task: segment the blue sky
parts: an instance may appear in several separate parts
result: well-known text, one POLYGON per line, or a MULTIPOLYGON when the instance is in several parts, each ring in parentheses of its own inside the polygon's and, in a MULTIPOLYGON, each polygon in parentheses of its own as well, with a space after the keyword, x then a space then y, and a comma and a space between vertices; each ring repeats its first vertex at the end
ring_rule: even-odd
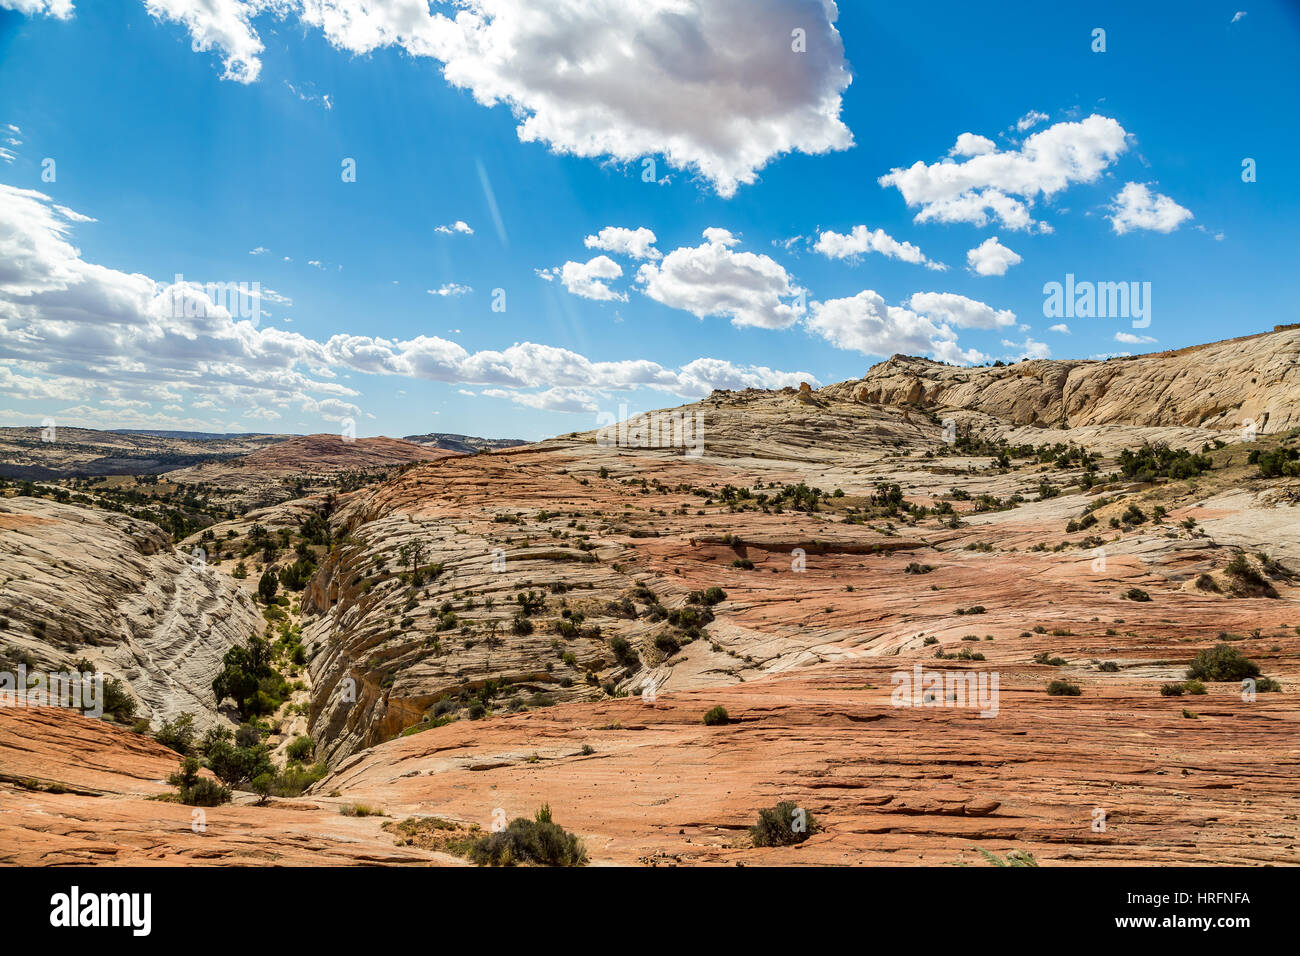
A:
POLYGON ((718 387, 840 382, 898 351, 957 361, 1093 357, 1193 345, 1296 321, 1300 142, 1300 7, 1293 3, 1057 4, 841 4, 833 25, 821 0, 653 0, 612 14, 590 0, 557 0, 538 11, 517 0, 477 0, 455 7, 412 0, 0 0, 0 203, 0 422, 245 431, 335 431, 349 417, 360 435, 440 431, 531 438, 596 427, 598 414, 676 405, 718 387), (1046 318, 1044 283, 1077 281, 1150 283, 1150 326, 1135 328, 1130 316, 1046 318), (250 322, 198 287, 211 282, 259 283, 263 314, 250 322), (1243 182, 1244 159, 1255 161, 1255 182, 1243 182))

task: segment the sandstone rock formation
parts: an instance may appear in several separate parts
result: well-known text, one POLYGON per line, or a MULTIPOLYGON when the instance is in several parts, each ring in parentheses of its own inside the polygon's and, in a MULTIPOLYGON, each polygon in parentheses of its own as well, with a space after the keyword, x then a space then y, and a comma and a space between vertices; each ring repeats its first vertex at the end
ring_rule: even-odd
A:
MULTIPOLYGON (((496 452, 426 461, 337 497, 318 571, 300 597, 312 695, 306 725, 332 772, 299 801, 221 809, 226 826, 207 844, 184 834, 181 808, 139 803, 163 757, 71 715, 0 715, 0 763, 31 748, 57 770, 1 784, 0 843, 41 830, 59 835, 58 853, 17 852, 10 859, 58 862, 92 858, 110 839, 125 847, 114 859, 296 860, 303 844, 336 861, 461 862, 403 843, 376 824, 338 819, 340 801, 381 805, 393 820, 431 815, 479 827, 548 802, 598 863, 660 865, 796 863, 983 863, 978 851, 1030 851, 1044 864, 1294 864, 1300 861, 1300 825, 1293 796, 1300 679, 1300 478, 1263 478, 1248 452, 1300 450, 1293 414, 1297 329, 1117 362, 1027 362, 1004 368, 959 369, 897 356, 859 380, 816 390, 722 391, 666 415, 703 423, 690 445, 636 427, 614 444, 594 431, 496 452), (1281 689, 1250 696, 1228 680, 1174 696, 1197 653, 1226 644, 1255 662, 1281 689), (825 827, 797 848, 754 849, 746 835, 759 810, 792 799, 825 827), (1000 681, 994 714, 939 697, 894 694, 916 670, 1000 681), (1119 454, 1150 441, 1205 454, 1209 466, 1186 478, 1122 474, 1119 454), (125 747, 116 781, 91 781, 72 753, 33 746, 31 738, 94 740, 92 770, 125 747), (119 795, 106 810, 84 794, 51 792, 42 780, 119 795), (1258 442, 1243 442, 1240 417, 1258 414, 1258 442), (706 727, 702 715, 720 704, 730 722, 706 727), (1048 695, 1053 679, 1076 685, 1078 696, 1048 695), (1023 447, 1000 462, 995 440, 1023 447)), ((123 529, 102 513, 7 498, 0 528, 36 517, 123 529)), ((319 502, 302 499, 245 515, 229 525, 294 529, 319 502)), ((44 572, 84 589, 97 564, 44 572)), ((20 540, 23 567, 36 568, 35 545, 4 530, 0 545, 20 540)), ((66 542, 46 561, 67 562, 66 542)))
POLYGON ((0 427, 0 477, 36 480, 74 476, 156 474, 203 462, 232 458, 282 440, 286 436, 270 435, 197 435, 185 433, 118 432, 61 426, 56 422, 52 429, 37 427, 0 427))
POLYGON ((398 845, 382 827, 383 818, 346 816, 340 812, 346 800, 325 798, 274 801, 269 806, 254 806, 248 794, 235 804, 201 809, 153 799, 173 791, 164 779, 177 770, 179 756, 144 736, 64 710, 41 708, 0 708, 0 864, 25 866, 144 865, 376 865, 458 863, 454 858, 398 845))
POLYGON ((204 463, 170 472, 166 477, 175 483, 214 488, 236 495, 245 507, 261 507, 285 501, 306 493, 338 484, 340 477, 355 476, 358 483, 415 462, 437 460, 457 453, 403 440, 384 437, 349 439, 328 433, 288 438, 243 456, 224 461, 204 463))
POLYGON ((0 614, 5 626, 0 632, 0 650, 11 664, 25 658, 43 669, 60 669, 84 657, 105 673, 126 680, 138 702, 137 716, 169 720, 185 710, 195 714, 200 728, 220 719, 211 686, 226 649, 261 631, 262 619, 250 600, 222 573, 174 550, 169 538, 153 524, 110 512, 34 498, 0 498, 0 614))
POLYGON ((492 439, 452 433, 428 433, 420 435, 405 436, 403 440, 444 450, 472 454, 482 451, 493 450, 520 446, 529 443, 520 439, 492 439))
POLYGON ((830 398, 851 395, 858 401, 895 405, 910 404, 929 409, 964 409, 990 415, 1012 425, 1066 426, 1107 425, 1180 426, 1239 430, 1247 419, 1253 421, 1260 432, 1281 433, 1300 425, 1300 326, 1287 326, 1271 332, 1170 351, 1096 361, 1031 360, 995 368, 965 368, 899 355, 874 367, 862 380, 842 383, 821 391, 830 398))

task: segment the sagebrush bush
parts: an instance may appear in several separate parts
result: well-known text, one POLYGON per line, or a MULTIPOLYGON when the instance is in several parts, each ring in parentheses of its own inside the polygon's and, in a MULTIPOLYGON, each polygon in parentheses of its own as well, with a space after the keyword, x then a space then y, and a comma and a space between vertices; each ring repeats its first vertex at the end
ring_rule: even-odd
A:
POLYGON ((1258 664, 1242 655, 1236 648, 1226 643, 1220 643, 1211 648, 1200 651, 1196 656, 1187 673, 1187 678, 1210 682, 1229 682, 1260 677, 1260 668, 1258 664))
POLYGON ((716 705, 707 711, 703 718, 703 724, 710 726, 724 725, 728 723, 730 719, 727 710, 722 705, 716 705))
POLYGON ((774 807, 760 810, 756 826, 749 828, 754 847, 769 847, 794 845, 802 842, 820 830, 820 826, 814 817, 791 801, 783 801, 774 807))
POLYGON ((1047 686, 1047 694, 1054 696, 1081 696, 1081 688, 1077 685, 1065 680, 1058 679, 1050 682, 1047 686))
POLYGON ((185 757, 181 762, 180 769, 168 777, 168 783, 178 788, 178 799, 185 804, 195 806, 216 806, 231 800, 231 791, 210 778, 200 777, 199 773, 201 765, 196 757, 185 757))
POLYGON ((543 866, 584 866, 589 861, 581 839, 565 830, 553 821, 549 805, 544 805, 537 812, 533 821, 523 817, 516 818, 503 830, 479 839, 469 851, 469 858, 479 866, 513 866, 521 864, 543 866))

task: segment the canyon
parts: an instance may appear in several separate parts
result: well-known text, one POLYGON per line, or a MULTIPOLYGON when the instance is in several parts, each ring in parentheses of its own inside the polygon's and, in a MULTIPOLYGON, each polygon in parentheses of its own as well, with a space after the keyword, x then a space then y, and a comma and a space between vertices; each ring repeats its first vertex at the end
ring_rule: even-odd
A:
POLYGON ((633 440, 638 427, 575 432, 537 443, 442 448, 394 439, 285 438, 168 471, 128 491, 198 500, 170 535, 101 480, 49 478, 44 495, 9 486, 0 502, 0 655, 50 668, 84 658, 125 683, 152 724, 191 712, 202 727, 240 723, 210 686, 227 651, 265 633, 302 648, 293 698, 264 719, 270 747, 310 736, 322 774, 303 794, 262 803, 248 791, 206 812, 206 830, 191 830, 191 808, 163 800, 178 754, 131 727, 53 708, 0 706, 0 863, 466 864, 420 823, 471 835, 547 804, 597 865, 987 865, 987 855, 1029 854, 1040 864, 1276 865, 1300 863, 1296 689, 1300 668, 1300 476, 1264 473, 1260 455, 1285 463, 1300 447, 1300 327, 1139 357, 962 367, 897 355, 855 379, 817 389, 719 391, 662 415, 699 423, 691 446, 633 440), (795 846, 755 847, 748 831, 760 810, 790 800, 820 825, 795 846), (1262 691, 1232 680, 1183 689, 1192 662, 1224 645, 1259 665, 1262 691), (949 700, 952 678, 997 675, 996 713, 949 700), (258 595, 259 578, 302 560, 311 570, 273 606, 258 595), (896 692, 916 673, 940 675, 940 693, 896 692))

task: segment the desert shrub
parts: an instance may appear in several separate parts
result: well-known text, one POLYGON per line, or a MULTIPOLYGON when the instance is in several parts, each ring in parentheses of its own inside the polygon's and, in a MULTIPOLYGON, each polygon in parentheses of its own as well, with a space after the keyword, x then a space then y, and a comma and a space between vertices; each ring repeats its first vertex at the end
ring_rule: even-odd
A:
POLYGON ((1261 593, 1269 597, 1277 597, 1277 592, 1261 573, 1252 566, 1244 554, 1239 553, 1225 566, 1225 572, 1232 578, 1234 590, 1239 593, 1261 593))
POLYGON ((1120 671, 1120 667, 1118 663, 1113 661, 1104 661, 1099 665, 1098 670, 1105 672, 1116 672, 1120 671))
POLYGON ((910 562, 905 569, 905 573, 912 574, 924 574, 929 573, 934 570, 933 566, 916 562, 910 562))
POLYGON ((533 633, 534 629, 533 623, 520 611, 514 616, 511 626, 512 633, 518 636, 525 636, 533 633))
POLYGON ((1059 666, 1065 666, 1068 662, 1063 658, 1057 656, 1053 656, 1049 651, 1043 651, 1033 657, 1034 662, 1042 665, 1059 666))
POLYGON ((1130 588, 1123 596, 1130 600, 1140 602, 1145 602, 1150 601, 1150 597, 1147 592, 1138 588, 1130 588))
POLYGON ((670 634, 662 633, 655 637, 654 643, 657 648, 664 653, 671 656, 680 650, 680 643, 670 634))
POLYGON ((273 650, 271 645, 264 637, 251 637, 246 646, 236 646, 229 649, 223 657, 222 668, 212 683, 214 694, 219 702, 228 697, 234 700, 243 719, 274 712, 289 694, 290 689, 281 676, 271 665, 273 650))
POLYGON ((783 801, 774 807, 760 810, 756 826, 749 828, 754 847, 767 847, 795 845, 802 842, 821 828, 813 816, 800 808, 793 801, 783 801))
POLYGON ((259 775, 251 781, 250 788, 259 798, 259 803, 265 803, 273 790, 276 778, 273 773, 266 772, 259 775))
POLYGON ((724 725, 730 722, 729 714, 726 709, 720 705, 716 705, 708 710, 703 717, 703 724, 710 726, 724 725))
POLYGON ((527 616, 537 613, 545 608, 545 596, 540 592, 531 589, 526 592, 519 592, 516 596, 516 600, 520 607, 520 612, 527 616))
POLYGON ((671 611, 668 616, 669 623, 676 627, 687 629, 703 627, 714 620, 713 612, 708 607, 700 608, 688 606, 671 611))
POLYGON ((262 733, 257 727, 249 723, 243 723, 235 730, 234 737, 235 746, 240 747, 250 747, 259 744, 262 740, 262 733))
POLYGON ((205 732, 197 747, 198 752, 205 757, 221 744, 229 742, 233 736, 229 728, 219 725, 214 725, 205 732))
POLYGON ((637 609, 630 598, 625 597, 618 601, 609 601, 605 606, 606 613, 612 616, 630 619, 635 619, 638 615, 637 609))
POLYGON ((1039 867, 1038 863, 1032 854, 1027 851, 1009 851, 1004 859, 987 850, 979 847, 979 852, 985 860, 995 867, 1039 867))
POLYGON ((1249 678, 1259 678, 1260 669, 1258 664, 1242 655, 1236 648, 1226 643, 1220 643, 1211 648, 1200 651, 1194 659, 1187 673, 1186 677, 1206 682, 1234 682, 1249 678))
POLYGON ((743 570, 754 570, 754 565, 751 559, 737 559, 732 562, 732 567, 743 570))
POLYGON ((104 683, 103 690, 104 703, 103 707, 104 713, 122 723, 130 722, 135 717, 136 702, 129 692, 126 683, 115 677, 107 679, 104 683))
POLYGON ((1201 573, 1196 577, 1195 584, 1197 588, 1204 591, 1219 592, 1220 588, 1211 575, 1205 573, 1201 573))
POLYGON ((279 577, 280 584, 288 591, 302 591, 315 573, 318 568, 310 556, 301 556, 293 563, 285 566, 281 571, 279 577))
POLYGON ((1121 451, 1118 461, 1123 476, 1141 481, 1150 481, 1157 477, 1167 477, 1173 479, 1191 478, 1212 469, 1212 461, 1208 456, 1194 454, 1184 449, 1173 449, 1167 446, 1145 444, 1135 451, 1125 449, 1121 451))
POLYGON ((1046 692, 1052 696, 1081 696, 1081 689, 1079 686, 1064 680, 1057 679, 1050 682, 1047 686, 1046 692))
POLYGON ((691 592, 687 599, 689 603, 710 606, 716 605, 727 598, 726 592, 722 588, 713 586, 703 591, 697 591, 691 592))
POLYGON ((233 788, 239 788, 265 773, 274 773, 274 768, 267 747, 260 743, 246 747, 236 747, 227 742, 223 741, 214 745, 209 751, 206 758, 208 765, 215 775, 226 785, 233 788))
POLYGON ((1160 691, 1161 696, 1169 697, 1176 696, 1181 696, 1185 691, 1183 684, 1177 683, 1168 683, 1161 686, 1160 691))
POLYGON ((1271 450, 1252 450, 1248 457, 1248 463, 1257 465, 1259 476, 1264 478, 1300 476, 1300 450, 1279 447, 1271 450))
POLYGON ((182 797, 182 802, 194 806, 216 806, 231 800, 231 791, 216 781, 209 778, 199 778, 195 783, 182 797))
POLYGON ((1206 694, 1206 689, 1203 683, 1198 680, 1189 680, 1184 685, 1186 692, 1193 695, 1202 695, 1206 694))
POLYGON ((634 668, 639 662, 639 658, 635 650, 626 639, 620 636, 615 636, 609 640, 610 648, 619 664, 630 669, 634 668))
POLYGON ((470 849, 468 857, 479 866, 512 866, 521 864, 543 866, 584 866, 589 861, 581 839, 554 823, 549 806, 545 805, 537 811, 533 821, 523 817, 516 818, 503 830, 481 838, 470 849))
POLYGON ((1122 515, 1120 520, 1125 524, 1140 525, 1146 521, 1147 517, 1136 504, 1130 504, 1122 515))
POLYGON ((268 569, 261 575, 258 585, 258 594, 264 604, 268 605, 274 600, 279 582, 274 572, 268 569))
POLYGON ((290 764, 279 774, 274 777, 271 793, 277 796, 286 797, 294 797, 299 796, 310 786, 325 776, 327 772, 327 765, 323 762, 305 768, 298 764, 290 764))
POLYGON ((300 762, 310 759, 314 753, 314 740, 309 736, 300 736, 290 743, 286 750, 286 755, 289 760, 300 762))
MULTIPOLYGON (((102 708, 105 715, 121 723, 130 723, 135 716, 136 702, 129 692, 127 685, 118 678, 111 677, 104 680, 102 694, 103 699, 102 708)), ((80 673, 98 673, 97 669, 87 658, 81 658, 76 663, 74 669, 80 673)))
POLYGON ((193 757, 185 757, 181 762, 179 771, 169 776, 168 783, 178 788, 178 797, 182 803, 193 806, 216 806, 229 801, 231 797, 230 791, 213 780, 199 776, 200 765, 198 759, 193 757))
POLYGON ((192 748, 195 731, 194 726, 194 714, 187 712, 183 712, 173 720, 164 721, 153 737, 156 741, 183 755, 188 754, 192 748))

